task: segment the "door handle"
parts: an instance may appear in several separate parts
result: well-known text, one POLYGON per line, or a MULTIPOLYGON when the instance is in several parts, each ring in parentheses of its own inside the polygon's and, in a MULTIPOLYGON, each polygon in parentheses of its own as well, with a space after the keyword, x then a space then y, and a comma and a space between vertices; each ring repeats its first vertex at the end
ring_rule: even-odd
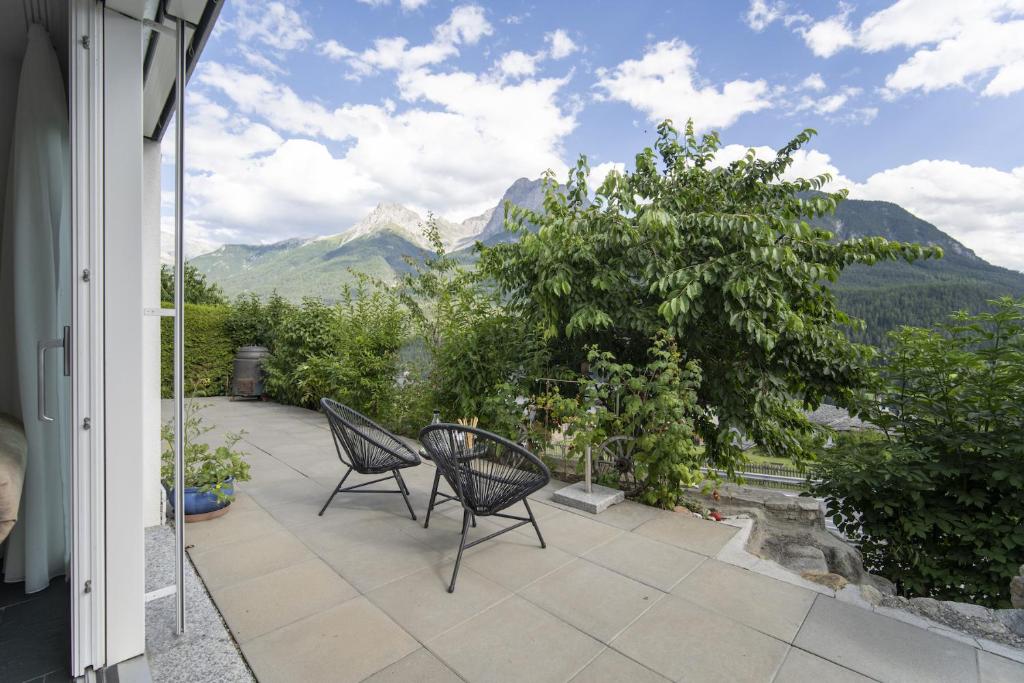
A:
POLYGON ((38 420, 52 423, 54 419, 46 414, 46 351, 55 348, 63 348, 63 376, 70 376, 71 357, 70 326, 64 326, 62 338, 45 340, 37 343, 37 398, 38 420))

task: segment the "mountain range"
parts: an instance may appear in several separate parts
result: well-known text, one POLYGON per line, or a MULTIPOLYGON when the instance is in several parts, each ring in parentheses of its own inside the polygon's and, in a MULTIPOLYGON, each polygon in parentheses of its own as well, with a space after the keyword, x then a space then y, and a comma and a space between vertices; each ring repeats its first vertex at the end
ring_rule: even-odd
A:
MULTIPOLYGON (((1024 274, 989 264, 953 237, 891 202, 848 200, 840 204, 834 215, 816 220, 816 224, 835 233, 837 239, 870 236, 943 247, 945 258, 914 263, 886 263, 848 268, 834 288, 843 310, 867 322, 866 331, 852 333, 858 340, 880 343, 886 331, 902 324, 929 325, 960 308, 979 310, 988 299, 1007 294, 1024 296, 1024 274)), ((400 204, 382 203, 351 228, 332 236, 309 239, 291 239, 268 245, 227 244, 190 262, 231 297, 250 291, 264 297, 275 291, 291 301, 311 296, 329 300, 337 297, 342 285, 354 281, 353 269, 390 282, 410 268, 403 257, 423 257, 430 248, 421 232, 425 218, 400 204)), ((448 252, 470 256, 472 246, 477 240, 489 245, 512 238, 503 228, 504 201, 532 209, 540 209, 544 197, 541 181, 521 178, 511 185, 494 208, 459 223, 437 218, 439 233, 448 252)))

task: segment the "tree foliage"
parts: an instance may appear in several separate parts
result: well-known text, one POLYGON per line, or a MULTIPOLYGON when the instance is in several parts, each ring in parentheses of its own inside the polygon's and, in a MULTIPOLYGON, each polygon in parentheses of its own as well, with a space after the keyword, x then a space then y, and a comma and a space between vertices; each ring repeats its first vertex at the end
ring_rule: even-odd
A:
POLYGON ((849 342, 841 329, 854 323, 839 309, 828 287, 848 265, 941 255, 941 251, 869 237, 835 242, 830 232, 809 226, 808 220, 834 211, 846 192, 819 193, 829 176, 786 181, 794 155, 815 133, 806 129, 766 162, 753 153, 723 167, 714 162, 721 143, 714 132, 697 139, 690 124, 681 136, 669 121, 659 126, 656 144, 637 155, 634 173, 610 173, 590 200, 586 158, 581 158, 563 191, 548 173, 543 212, 506 206, 507 224, 519 232, 519 241, 483 250, 481 264, 508 299, 511 313, 536 323, 558 351, 556 361, 578 368, 586 346, 595 345, 625 363, 644 364, 653 338, 665 328, 685 361, 697 363, 702 379, 697 391, 696 431, 706 444, 710 463, 730 470, 742 459, 732 429, 750 435, 769 453, 802 460, 816 435, 799 408, 817 406, 826 395, 843 404, 864 380, 870 349, 849 342))
POLYGON ((410 313, 411 323, 427 355, 426 368, 411 380, 425 382, 430 386, 429 399, 445 420, 476 417, 491 430, 510 436, 515 434, 521 419, 522 408, 515 400, 520 396, 529 394, 528 378, 537 372, 544 362, 544 351, 540 336, 531 324, 512 313, 478 270, 468 268, 446 252, 432 216, 423 231, 434 251, 423 259, 409 259, 410 272, 402 278, 398 290, 401 300, 410 313))
POLYGON ((400 350, 407 334, 406 319, 396 298, 387 290, 368 291, 363 282, 355 288, 345 288, 343 301, 335 305, 328 305, 318 300, 308 298, 301 306, 291 307, 285 312, 274 334, 274 344, 270 358, 266 362, 268 394, 283 402, 317 409, 321 397, 329 397, 378 419, 386 416, 394 398, 400 350))
POLYGON ((994 311, 973 315, 960 313, 932 329, 904 328, 892 335, 892 345, 878 370, 873 401, 861 407, 861 416, 881 428, 887 439, 881 445, 868 442, 840 448, 820 468, 822 483, 814 492, 824 498, 841 531, 858 540, 868 566, 894 581, 903 594, 972 601, 1000 608, 1009 605, 1009 582, 1024 561, 1024 388, 1024 300, 1005 298, 992 302, 994 311))
MULTIPOLYGON (((208 281, 205 275, 198 271, 196 267, 186 263, 184 267, 185 303, 215 305, 226 305, 228 301, 219 285, 208 281)), ((161 301, 174 301, 174 269, 167 265, 162 265, 160 274, 161 282, 161 301)))

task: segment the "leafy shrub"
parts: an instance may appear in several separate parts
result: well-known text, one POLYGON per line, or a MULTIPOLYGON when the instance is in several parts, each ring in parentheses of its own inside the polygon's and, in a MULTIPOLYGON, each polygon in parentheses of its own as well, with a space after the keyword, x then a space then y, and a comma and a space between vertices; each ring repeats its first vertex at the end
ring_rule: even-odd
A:
POLYGON ((378 419, 386 418, 395 396, 399 353, 406 334, 406 317, 396 298, 386 290, 369 291, 361 285, 354 289, 345 289, 343 302, 330 306, 318 300, 307 299, 299 306, 286 310, 275 336, 274 349, 266 364, 268 394, 282 402, 317 409, 321 397, 330 397, 378 419))
MULTIPOLYGON (((226 323, 231 314, 229 307, 221 305, 185 304, 185 375, 184 386, 193 396, 215 396, 226 394, 232 373, 236 346, 227 331, 226 323)), ((174 345, 173 318, 166 317, 161 319, 161 396, 169 399, 173 394, 173 351, 174 345)), ((173 305, 165 302, 166 308, 173 305)))
POLYGON ((574 398, 554 399, 552 407, 559 420, 567 423, 575 451, 581 458, 587 446, 594 446, 611 435, 625 435, 634 438, 633 470, 638 486, 636 497, 650 505, 668 508, 675 506, 683 488, 698 484, 702 479, 703 450, 697 445, 693 428, 697 405, 696 389, 700 382, 700 370, 695 362, 684 362, 674 342, 667 335, 661 334, 652 341, 649 363, 639 367, 616 361, 612 354, 592 347, 588 353, 591 375, 583 378, 581 392, 574 398))
POLYGON ((275 335, 286 313, 292 308, 291 304, 275 293, 264 304, 255 293, 240 294, 231 305, 231 311, 226 323, 226 330, 236 347, 256 345, 273 349, 275 335))
POLYGON ((905 328, 891 335, 892 347, 878 373, 877 400, 864 407, 862 416, 885 430, 885 441, 842 444, 818 468, 822 483, 813 491, 824 498, 841 531, 858 540, 868 566, 896 583, 901 594, 970 601, 997 607, 1009 607, 1009 581, 1024 561, 1024 389, 1024 300, 1003 299, 993 302, 996 311, 977 315, 955 314, 949 322, 931 329, 905 328))
MULTIPOLYGON (((233 501, 234 496, 225 494, 224 485, 231 477, 237 482, 250 480, 248 463, 244 460, 245 452, 235 449, 236 444, 244 437, 244 432, 225 434, 223 445, 213 448, 204 440, 204 436, 215 428, 204 424, 200 412, 205 406, 191 400, 186 402, 184 422, 184 483, 186 487, 194 487, 205 493, 214 493, 220 503, 233 501)), ((169 490, 174 484, 175 462, 173 421, 162 425, 161 481, 169 490)))
POLYGON ((481 273, 467 268, 445 251, 432 216, 423 230, 434 252, 422 260, 409 260, 410 272, 403 277, 397 294, 409 311, 413 328, 427 353, 428 361, 424 379, 430 388, 430 401, 447 422, 462 418, 478 417, 481 427, 508 436, 515 436, 522 421, 522 407, 517 399, 529 393, 528 378, 542 367, 545 355, 542 341, 534 326, 509 312, 500 297, 484 280, 481 273))

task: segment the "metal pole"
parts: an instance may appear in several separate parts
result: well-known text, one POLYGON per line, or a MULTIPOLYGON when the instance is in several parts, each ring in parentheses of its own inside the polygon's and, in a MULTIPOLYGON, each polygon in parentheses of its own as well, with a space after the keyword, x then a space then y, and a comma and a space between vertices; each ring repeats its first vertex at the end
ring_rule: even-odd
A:
POLYGON ((184 99, 185 77, 185 26, 183 20, 177 19, 175 23, 176 61, 175 96, 176 101, 175 170, 175 257, 174 280, 174 399, 175 403, 174 448, 175 463, 174 484, 176 613, 176 632, 179 636, 185 632, 185 597, 184 574, 185 552, 184 525, 184 417, 184 293, 184 222, 183 218, 184 162, 184 99))
POLYGON ((585 453, 585 493, 592 493, 592 457, 591 446, 587 445, 585 453))

